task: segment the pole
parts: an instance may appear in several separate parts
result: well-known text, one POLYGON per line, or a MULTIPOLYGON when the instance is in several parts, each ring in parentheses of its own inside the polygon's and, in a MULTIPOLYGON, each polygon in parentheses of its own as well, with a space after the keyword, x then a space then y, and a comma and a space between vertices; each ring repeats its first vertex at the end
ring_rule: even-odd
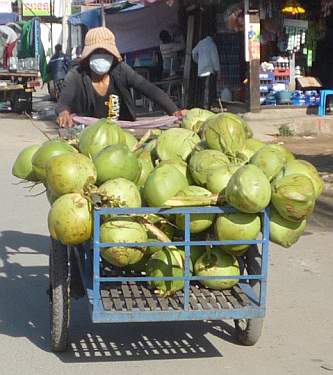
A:
POLYGON ((102 0, 101 3, 101 16, 102 26, 104 27, 106 26, 105 11, 104 0, 102 0))
POLYGON ((64 15, 62 19, 62 44, 67 54, 71 53, 70 52, 69 49, 69 45, 68 41, 69 37, 69 26, 68 28, 69 17, 71 13, 72 0, 62 0, 63 3, 64 15))

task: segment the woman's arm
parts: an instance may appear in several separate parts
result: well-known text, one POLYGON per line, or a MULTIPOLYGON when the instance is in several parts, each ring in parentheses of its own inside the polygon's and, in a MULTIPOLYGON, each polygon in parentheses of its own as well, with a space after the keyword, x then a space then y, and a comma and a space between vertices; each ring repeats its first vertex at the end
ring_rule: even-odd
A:
POLYGON ((56 108, 56 112, 58 115, 57 122, 60 127, 72 127, 73 125, 71 114, 73 111, 74 105, 74 101, 76 97, 78 81, 77 76, 78 73, 74 71, 70 71, 66 76, 60 95, 56 108))
POLYGON ((172 115, 179 111, 178 107, 176 106, 166 93, 134 71, 133 69, 126 64, 122 64, 122 68, 126 76, 127 85, 133 88, 141 93, 162 107, 162 108, 168 115, 172 115))

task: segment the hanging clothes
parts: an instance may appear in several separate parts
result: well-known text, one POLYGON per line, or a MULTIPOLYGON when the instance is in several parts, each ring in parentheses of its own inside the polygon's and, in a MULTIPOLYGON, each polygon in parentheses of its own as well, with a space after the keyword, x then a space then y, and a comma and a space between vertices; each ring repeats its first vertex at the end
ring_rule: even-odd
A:
MULTIPOLYGON (((47 82, 51 80, 51 76, 47 71, 47 64, 46 60, 45 51, 42 43, 39 37, 37 41, 38 45, 35 47, 35 40, 36 42, 35 33, 37 28, 40 27, 38 19, 33 19, 22 23, 22 29, 20 51, 19 49, 18 56, 19 58, 36 57, 36 47, 39 59, 39 68, 43 82, 47 82)), ((38 33, 40 36, 40 28, 38 33)))

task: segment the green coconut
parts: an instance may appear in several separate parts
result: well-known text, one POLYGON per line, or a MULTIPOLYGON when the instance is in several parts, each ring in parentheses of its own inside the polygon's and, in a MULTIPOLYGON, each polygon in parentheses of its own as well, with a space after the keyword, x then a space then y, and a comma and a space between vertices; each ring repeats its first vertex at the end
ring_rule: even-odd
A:
POLYGON ((199 282, 206 287, 211 289, 218 290, 230 289, 238 283, 239 279, 236 277, 240 275, 240 270, 238 262, 235 257, 224 252, 219 249, 213 249, 200 257, 196 262, 194 267, 194 271, 196 276, 236 276, 232 279, 202 280, 199 282))
MULTIPOLYGON (((103 243, 108 243, 117 242, 121 243, 138 242, 147 242, 148 238, 144 226, 129 217, 124 217, 120 218, 115 218, 102 224, 100 230, 100 241, 103 243)), ((143 257, 146 251, 146 247, 112 247, 108 248, 101 249, 101 254, 102 258, 111 264, 120 268, 129 266, 139 262, 143 257)))
POLYGON ((294 222, 284 219, 275 209, 271 209, 270 214, 270 241, 280 245, 286 248, 290 247, 297 242, 300 237, 304 232, 306 225, 306 220, 301 220, 297 222, 294 222))
MULTIPOLYGON (((191 214, 190 221, 190 233, 200 233, 210 228, 213 223, 216 214, 191 214)), ((201 187, 195 186, 189 186, 177 193, 177 196, 182 197, 207 197, 211 196, 211 192, 201 187)), ((185 229, 185 220, 184 215, 180 214, 176 214, 176 223, 177 227, 184 231, 185 229)))
POLYGON ((207 188, 210 192, 219 194, 223 194, 227 186, 229 181, 232 176, 240 167, 240 165, 234 165, 230 164, 228 165, 222 166, 217 169, 216 169, 211 173, 208 175, 207 182, 207 188))
POLYGON ((229 118, 240 123, 242 126, 245 132, 245 135, 247 139, 251 139, 253 137, 253 133, 252 130, 243 118, 235 114, 227 112, 223 114, 225 118, 229 118))
POLYGON ((45 168, 47 185, 54 195, 58 196, 70 193, 83 193, 84 187, 90 184, 95 184, 97 176, 96 168, 91 160, 84 155, 77 153, 66 153, 64 154, 52 157, 47 163, 45 168))
POLYGON ((208 119, 205 123, 204 130, 205 138, 208 144, 210 149, 217 150, 222 152, 230 158, 235 158, 243 149, 245 144, 246 136, 243 124, 235 118, 228 116, 224 114, 219 114, 208 119))
POLYGON ((241 152, 241 153, 247 157, 247 160, 250 160, 253 155, 259 150, 266 145, 262 142, 254 138, 249 138, 247 139, 246 139, 244 147, 241 152))
MULTIPOLYGON (((229 213, 227 214, 219 215, 215 223, 215 232, 217 240, 221 241, 234 240, 256 240, 260 232, 261 226, 261 221, 259 216, 254 214, 238 213, 229 213)), ((224 245, 220 247, 231 255, 240 255, 246 251, 249 245, 224 245)))
POLYGON ((126 144, 126 137, 125 133, 115 122, 104 119, 100 119, 95 123, 91 126, 87 127, 81 132, 79 140, 79 148, 80 152, 87 156, 93 157, 106 147, 111 145, 120 144, 126 144))
POLYGON ((159 207, 163 206, 166 201, 171 198, 175 196, 178 192, 182 190, 187 186, 188 186, 188 182, 186 178, 178 169, 171 165, 164 165, 153 170, 149 175, 146 181, 143 191, 144 198, 148 205, 152 207, 159 207))
POLYGON ((269 205, 271 197, 271 186, 265 174, 259 168, 254 165, 245 165, 238 169, 232 176, 225 190, 225 196, 227 203, 241 211, 247 213, 257 213, 269 205))
POLYGON ((123 130, 124 134, 125 134, 126 142, 125 142, 129 149, 132 150, 137 145, 138 141, 134 135, 130 132, 125 130, 123 130))
POLYGON ((188 165, 187 163, 181 160, 164 160, 166 161, 162 161, 158 164, 158 168, 159 167, 166 164, 171 165, 178 169, 187 179, 190 185, 193 181, 193 180, 189 170, 188 165))
MULTIPOLYGON (((151 256, 157 252, 162 250, 163 248, 159 246, 147 246, 145 253, 141 260, 138 262, 129 266, 130 268, 131 269, 139 273, 146 273, 147 263, 151 256)), ((160 242, 156 239, 152 238, 148 238, 148 242, 160 242)))
POLYGON ((281 145, 279 144, 271 144, 270 147, 274 149, 279 151, 284 157, 286 163, 295 159, 294 155, 287 149, 281 145))
POLYGON ((140 166, 137 157, 129 150, 127 146, 122 144, 112 145, 106 147, 96 155, 93 159, 97 172, 97 184, 99 185, 105 182, 105 181, 121 177, 127 179, 131 181, 135 181, 138 177, 140 173, 140 166))
POLYGON ((135 181, 138 187, 143 187, 150 173, 154 170, 154 166, 152 160, 151 151, 145 149, 142 153, 140 153, 138 157, 138 161, 140 166, 140 173, 135 181))
POLYGON ((210 111, 204 109, 198 108, 194 108, 187 111, 187 112, 184 118, 183 118, 181 126, 186 129, 188 129, 198 133, 206 120, 211 117, 214 116, 214 113, 210 111))
POLYGON ((193 179, 196 184, 206 187, 208 176, 215 170, 221 167, 229 164, 229 161, 226 155, 219 151, 213 150, 202 150, 194 153, 190 160, 189 165, 190 171, 193 179))
POLYGON ((35 173, 33 169, 32 163, 32 159, 34 155, 40 147, 39 145, 33 145, 26 147, 20 152, 15 161, 12 168, 12 173, 15 177, 26 180, 31 181, 38 181, 38 178, 35 173))
POLYGON ((157 141, 157 145, 156 149, 158 157, 162 160, 181 160, 185 161, 191 153, 195 147, 200 141, 200 137, 194 132, 190 130, 181 128, 172 128, 163 132, 159 137, 157 141))
POLYGON ((283 175, 286 176, 293 174, 299 174, 307 176, 312 181, 315 191, 315 198, 317 199, 323 191, 324 187, 324 183, 317 170, 312 164, 307 161, 303 160, 290 160, 287 164, 283 171, 283 175))
POLYGON ((286 160, 284 154, 280 151, 274 147, 270 145, 266 145, 258 150, 251 158, 250 161, 251 164, 255 165, 262 170, 270 182, 276 177, 280 172, 285 164, 286 160))
MULTIPOLYGON (((185 259, 184 252, 178 249, 170 248, 163 248, 163 250, 157 252, 151 256, 147 263, 146 272, 147 276, 154 277, 184 277, 185 259)), ((168 296, 173 294, 179 290, 183 289, 184 285, 184 281, 182 280, 172 281, 151 281, 150 284, 153 287, 157 289, 158 293, 164 296, 168 296)), ((191 274, 193 271, 193 266, 190 262, 190 268, 191 274)))
POLYGON ((38 180, 45 182, 46 178, 46 164, 52 157, 60 155, 67 153, 77 153, 77 150, 66 142, 65 140, 55 139, 44 142, 34 154, 32 160, 33 171, 38 180))
POLYGON ((134 208, 141 207, 141 196, 139 191, 135 183, 131 181, 124 178, 118 178, 106 181, 97 189, 101 194, 116 198, 123 203, 125 207, 134 208))
POLYGON ((48 227, 52 238, 68 245, 78 245, 90 239, 92 234, 92 208, 88 200, 81 196, 81 194, 75 193, 62 195, 53 203, 48 216, 48 227))
POLYGON ((284 219, 297 222, 305 219, 312 213, 315 203, 315 191, 314 186, 310 178, 304 175, 298 174, 292 174, 275 180, 272 184, 272 202, 277 211, 284 219))

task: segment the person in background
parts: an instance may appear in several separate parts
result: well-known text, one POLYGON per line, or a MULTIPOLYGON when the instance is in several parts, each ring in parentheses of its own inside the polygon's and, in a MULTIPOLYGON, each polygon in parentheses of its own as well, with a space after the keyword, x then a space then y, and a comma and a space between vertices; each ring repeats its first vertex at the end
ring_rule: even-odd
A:
POLYGON ((164 78, 175 75, 178 65, 178 52, 184 49, 184 42, 174 42, 171 36, 167 30, 162 30, 159 35, 160 41, 161 41, 160 46, 160 51, 162 56, 163 64, 163 70, 162 74, 164 78))
POLYGON ((82 48, 81 46, 77 46, 75 49, 75 56, 72 61, 71 67, 78 66, 80 62, 82 53, 82 48))
POLYGON ((217 97, 217 81, 221 79, 220 68, 220 64, 218 52, 216 45, 214 41, 213 37, 215 33, 211 31, 206 31, 206 37, 197 44, 192 51, 192 57, 194 61, 198 64, 198 73, 201 97, 200 98, 200 106, 204 108, 209 109, 217 97))
POLYGON ((62 52, 62 45, 58 43, 55 47, 55 54, 51 58, 48 64, 47 69, 48 72, 51 73, 53 82, 54 82, 56 99, 58 99, 63 85, 64 80, 71 66, 71 62, 68 56, 62 52))
POLYGON ((78 67, 71 69, 65 79, 63 87, 56 109, 58 116, 57 122, 60 127, 73 127, 73 121, 72 115, 95 117, 96 118, 105 118, 108 114, 108 109, 107 104, 111 95, 111 98, 117 97, 117 103, 119 103, 119 112, 115 116, 120 120, 135 121, 136 118, 135 107, 130 89, 133 88, 159 105, 169 115, 181 117, 185 114, 185 110, 179 110, 166 93, 142 77, 123 61, 116 44, 115 37, 110 29, 103 27, 98 27, 88 31, 86 35, 84 48, 82 52, 81 59, 78 67))

